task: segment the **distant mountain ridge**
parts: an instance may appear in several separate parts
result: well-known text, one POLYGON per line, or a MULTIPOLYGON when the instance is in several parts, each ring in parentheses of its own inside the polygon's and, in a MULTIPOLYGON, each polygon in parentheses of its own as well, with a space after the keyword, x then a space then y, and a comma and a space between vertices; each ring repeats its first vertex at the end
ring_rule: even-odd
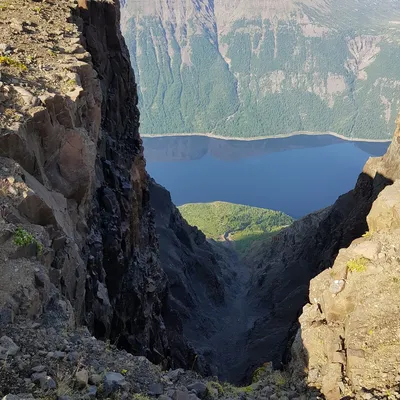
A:
POLYGON ((202 132, 225 136, 245 137, 268 136, 299 131, 334 131, 348 137, 379 139, 390 138, 399 106, 400 71, 394 66, 400 61, 400 37, 397 26, 400 22, 400 4, 391 0, 385 0, 376 4, 371 0, 281 1, 237 0, 232 3, 225 0, 125 0, 122 7, 123 18, 122 26, 128 45, 139 88, 139 105, 142 117, 142 133, 150 134, 202 132))

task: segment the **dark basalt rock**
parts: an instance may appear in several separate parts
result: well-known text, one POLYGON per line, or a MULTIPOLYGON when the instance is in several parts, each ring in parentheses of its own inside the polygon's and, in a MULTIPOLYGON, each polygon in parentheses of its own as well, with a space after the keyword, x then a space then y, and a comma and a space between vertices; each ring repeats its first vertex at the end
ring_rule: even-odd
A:
POLYGON ((92 61, 100 82, 102 95, 101 136, 97 144, 96 169, 96 190, 93 200, 91 214, 88 224, 89 232, 86 249, 88 257, 86 292, 86 320, 97 336, 117 340, 118 344, 137 354, 142 354, 154 361, 159 361, 168 355, 168 343, 161 313, 166 292, 166 279, 158 261, 158 246, 152 214, 142 144, 139 134, 139 115, 135 82, 126 47, 119 28, 119 5, 105 2, 90 2, 87 9, 80 10, 85 49, 92 55, 92 61))

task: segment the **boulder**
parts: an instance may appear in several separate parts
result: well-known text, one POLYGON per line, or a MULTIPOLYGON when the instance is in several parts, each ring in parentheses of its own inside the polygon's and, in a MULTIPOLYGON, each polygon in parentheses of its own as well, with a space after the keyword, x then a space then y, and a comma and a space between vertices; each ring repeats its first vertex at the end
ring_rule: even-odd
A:
POLYGON ((163 389, 164 389, 162 384, 158 383, 154 383, 149 386, 149 392, 148 390, 149 395, 156 396, 163 394, 163 389))
POLYGON ((84 370, 77 371, 75 375, 76 382, 79 388, 80 387, 86 387, 88 383, 89 377, 88 371, 83 369, 84 370))
POLYGON ((120 390, 126 387, 127 383, 123 375, 119 373, 113 372, 107 372, 104 378, 104 390, 107 395, 120 390))
POLYGON ((172 400, 189 400, 189 393, 186 391, 179 390, 175 390, 172 396, 172 400))
POLYGON ((4 360, 9 356, 15 356, 18 352, 20 350, 19 346, 16 345, 12 339, 7 336, 2 336, 0 339, 0 359, 4 360))
POLYGON ((362 257, 364 257, 370 260, 377 260, 382 247, 380 243, 375 242, 371 241, 366 241, 359 244, 357 244, 353 249, 352 247, 353 252, 362 257))
POLYGON ((41 389, 45 391, 49 390, 53 390, 57 388, 56 381, 55 383, 54 379, 49 376, 45 376, 47 377, 42 377, 39 382, 40 382, 41 389))
POLYGON ((194 383, 186 387, 189 391, 193 391, 201 398, 205 396, 207 392, 207 385, 202 382, 194 382, 194 383))
POLYGON ((400 228, 400 179, 392 185, 385 188, 379 195, 373 204, 370 212, 367 218, 367 221, 370 231, 374 232, 386 229, 395 229, 400 228))

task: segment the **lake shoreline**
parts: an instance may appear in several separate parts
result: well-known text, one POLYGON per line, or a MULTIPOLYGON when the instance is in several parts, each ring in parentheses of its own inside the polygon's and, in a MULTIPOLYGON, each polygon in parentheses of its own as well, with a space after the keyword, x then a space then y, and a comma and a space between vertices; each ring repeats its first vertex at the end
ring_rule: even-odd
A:
POLYGON ((302 132, 297 132, 272 136, 264 136, 245 138, 233 137, 229 137, 211 134, 212 133, 178 133, 156 134, 139 134, 143 138, 151 138, 174 137, 186 137, 199 136, 222 140, 249 141, 254 141, 272 139, 289 138, 291 137, 304 135, 307 136, 332 136, 345 141, 354 142, 381 143, 388 143, 392 141, 392 139, 371 139, 351 138, 338 134, 334 132, 320 132, 300 131, 302 132))

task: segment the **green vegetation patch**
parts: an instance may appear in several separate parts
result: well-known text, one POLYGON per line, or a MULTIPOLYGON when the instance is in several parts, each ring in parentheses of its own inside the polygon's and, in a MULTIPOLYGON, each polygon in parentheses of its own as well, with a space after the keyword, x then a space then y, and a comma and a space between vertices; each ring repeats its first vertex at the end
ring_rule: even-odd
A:
POLYGON ((361 258, 355 258, 348 261, 347 266, 348 270, 352 272, 365 272, 368 264, 369 260, 363 257, 359 257, 361 258))
POLYGON ((14 233, 14 238, 13 240, 15 245, 22 247, 28 246, 32 244, 35 244, 37 248, 38 254, 41 255, 43 251, 43 245, 31 234, 27 231, 21 227, 18 227, 14 233))
POLYGON ((27 70, 27 66, 24 64, 8 56, 0 56, 0 65, 4 65, 6 66, 13 67, 17 68, 22 71, 26 71, 27 70))
POLYGON ((235 386, 227 382, 208 381, 207 385, 207 389, 209 396, 208 398, 223 397, 227 396, 234 398, 241 398, 243 394, 250 394, 254 392, 254 388, 250 385, 250 386, 241 387, 235 386))
POLYGON ((362 236, 364 238, 371 238, 373 234, 372 233, 371 231, 369 231, 365 232, 362 236))
POLYGON ((236 248, 240 253, 244 253, 254 241, 262 240, 276 234, 283 228, 291 224, 295 220, 282 212, 224 202, 214 202, 212 203, 200 203, 188 204, 178 207, 182 215, 187 221, 190 224, 198 227, 208 238, 220 241, 227 239, 233 242, 236 248))

